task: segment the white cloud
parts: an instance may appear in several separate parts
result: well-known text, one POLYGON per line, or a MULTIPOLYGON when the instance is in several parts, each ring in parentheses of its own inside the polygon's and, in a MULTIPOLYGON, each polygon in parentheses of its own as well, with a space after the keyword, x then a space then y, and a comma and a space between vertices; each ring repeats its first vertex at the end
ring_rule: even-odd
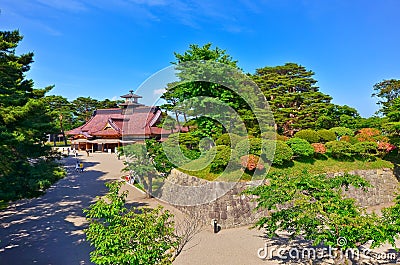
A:
POLYGON ((166 90, 162 88, 163 89, 157 89, 153 91, 153 94, 156 95, 161 95, 166 92, 166 90))
POLYGON ((78 1, 72 0, 65 1, 55 0, 36 0, 41 4, 47 6, 51 8, 62 10, 67 10, 75 12, 83 11, 87 9, 83 3, 78 1))

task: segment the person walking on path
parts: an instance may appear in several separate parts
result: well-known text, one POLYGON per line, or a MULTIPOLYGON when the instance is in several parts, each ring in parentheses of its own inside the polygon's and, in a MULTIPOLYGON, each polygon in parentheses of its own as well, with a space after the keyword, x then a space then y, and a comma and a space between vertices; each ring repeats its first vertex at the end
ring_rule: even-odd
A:
POLYGON ((86 149, 87 156, 89 157, 89 149, 86 149))
POLYGON ((75 167, 75 171, 78 172, 80 167, 79 161, 77 159, 75 167))
POLYGON ((81 174, 83 172, 84 168, 84 166, 83 162, 80 162, 79 166, 81 174))

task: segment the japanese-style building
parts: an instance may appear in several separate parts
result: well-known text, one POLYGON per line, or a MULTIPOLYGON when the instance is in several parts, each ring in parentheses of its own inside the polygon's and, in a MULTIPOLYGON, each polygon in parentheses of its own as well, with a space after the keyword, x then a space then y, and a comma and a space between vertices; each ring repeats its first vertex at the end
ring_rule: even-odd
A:
POLYGON ((120 105, 120 108, 101 109, 95 110, 90 120, 81 126, 66 132, 67 135, 71 136, 71 143, 72 147, 79 150, 104 151, 114 151, 116 147, 137 142, 142 142, 146 139, 152 138, 158 140, 162 140, 170 135, 172 130, 167 130, 157 127, 161 120, 162 112, 160 108, 155 106, 146 106, 138 102, 138 99, 143 97, 134 94, 132 89, 129 94, 121 96, 126 101, 120 105))

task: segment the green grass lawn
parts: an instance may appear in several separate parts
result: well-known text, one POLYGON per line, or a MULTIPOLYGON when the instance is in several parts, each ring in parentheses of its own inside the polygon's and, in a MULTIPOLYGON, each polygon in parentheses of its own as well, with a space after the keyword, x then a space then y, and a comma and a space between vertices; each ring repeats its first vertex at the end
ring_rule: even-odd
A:
MULTIPOLYGON (((393 168, 393 163, 389 162, 389 161, 378 158, 374 161, 363 161, 359 160, 349 161, 342 161, 327 157, 323 157, 323 159, 310 159, 299 161, 293 161, 281 167, 273 166, 269 169, 269 173, 276 172, 295 175, 300 174, 305 170, 312 174, 317 174, 337 172, 346 172, 354 170, 363 169, 393 168)), ((208 166, 199 170, 188 170, 189 168, 194 169, 200 168, 197 164, 204 164, 198 159, 189 163, 183 167, 177 169, 187 174, 211 181, 217 180, 220 181, 236 181, 239 179, 242 181, 252 180, 252 176, 244 172, 240 169, 228 172, 224 172, 222 175, 219 173, 210 172, 210 166, 208 166)), ((263 176, 255 176, 253 179, 258 179, 263 176)))

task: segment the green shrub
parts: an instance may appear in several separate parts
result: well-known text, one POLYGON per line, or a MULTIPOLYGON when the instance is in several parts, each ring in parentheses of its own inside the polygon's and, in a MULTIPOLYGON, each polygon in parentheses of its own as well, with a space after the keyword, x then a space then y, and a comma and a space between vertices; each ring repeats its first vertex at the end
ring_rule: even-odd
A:
POLYGON ((309 142, 305 140, 300 138, 295 137, 293 138, 292 138, 285 142, 290 146, 290 147, 293 151, 294 155, 300 157, 309 157, 313 155, 314 153, 314 149, 309 142))
POLYGON ((336 136, 340 137, 346 135, 351 136, 355 135, 354 134, 353 130, 345 127, 334 127, 330 129, 329 130, 333 132, 334 132, 336 136))
POLYGON ((238 156, 236 151, 231 149, 229 146, 221 145, 214 147, 210 149, 206 156, 210 161, 212 157, 215 153, 215 156, 211 163, 211 165, 210 170, 213 172, 218 173, 223 171, 229 163, 231 160, 232 162, 232 166, 237 166, 238 164, 238 156))
POLYGON ((295 137, 306 140, 307 142, 312 143, 316 143, 320 141, 320 137, 316 131, 310 129, 307 129, 303 130, 298 131, 300 132, 295 133, 294 137, 295 137))
POLYGON ((332 131, 325 129, 320 129, 322 130, 318 130, 317 133, 319 136, 322 143, 325 143, 331 141, 335 141, 336 139, 336 134, 332 131))
POLYGON ((352 136, 345 135, 340 137, 340 141, 343 141, 348 142, 352 144, 358 143, 359 142, 356 137, 352 136))
POLYGON ((351 158, 354 154, 354 150, 353 145, 348 142, 344 141, 330 141, 325 144, 326 148, 327 148, 327 152, 330 156, 334 158, 341 159, 351 158))
POLYGON ((276 132, 270 131, 266 132, 265 132, 261 134, 261 138, 267 140, 276 140, 277 136, 278 136, 276 132))
POLYGON ((247 138, 242 140, 237 144, 235 149, 240 157, 244 156, 245 155, 251 154, 255 155, 260 156, 261 153, 262 141, 260 138, 247 138))
POLYGON ((233 148, 235 148, 238 142, 242 140, 242 137, 236 134, 230 133, 226 133, 224 134, 223 134, 215 141, 216 145, 223 145, 230 146, 233 148))
POLYGON ((286 162, 291 160, 293 153, 292 149, 283 141, 264 140, 263 145, 263 155, 268 161, 273 163, 275 165, 282 165, 286 162))
POLYGON ((283 141, 287 141, 289 138, 286 136, 281 135, 277 134, 276 139, 276 140, 283 141))
POLYGON ((371 142, 365 141, 367 142, 359 142, 353 145, 354 152, 365 158, 368 158, 372 156, 377 153, 378 149, 378 144, 375 142, 371 142))

